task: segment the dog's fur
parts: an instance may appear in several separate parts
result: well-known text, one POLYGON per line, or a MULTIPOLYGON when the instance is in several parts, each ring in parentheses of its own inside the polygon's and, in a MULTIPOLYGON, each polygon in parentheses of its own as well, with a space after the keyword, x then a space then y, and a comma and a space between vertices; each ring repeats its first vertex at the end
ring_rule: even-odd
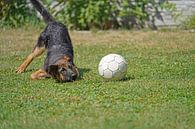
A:
POLYGON ((16 71, 17 73, 21 73, 24 71, 34 58, 40 56, 47 48, 47 55, 44 63, 44 67, 30 75, 32 79, 39 79, 48 77, 52 77, 56 79, 61 82, 71 82, 78 78, 79 74, 78 68, 74 65, 73 60, 73 48, 69 34, 67 29, 65 25, 54 20, 53 18, 38 0, 30 0, 33 5, 40 13, 43 17, 44 21, 47 23, 47 27, 44 30, 40 35, 38 39, 38 41, 33 50, 31 54, 29 54, 22 64, 18 67, 16 71))

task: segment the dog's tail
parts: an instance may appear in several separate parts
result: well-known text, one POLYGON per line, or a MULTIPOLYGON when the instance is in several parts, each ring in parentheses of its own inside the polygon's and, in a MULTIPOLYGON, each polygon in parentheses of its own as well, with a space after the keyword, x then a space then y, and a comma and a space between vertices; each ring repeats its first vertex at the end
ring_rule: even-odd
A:
POLYGON ((42 16, 45 22, 48 23, 54 21, 53 17, 49 14, 49 13, 40 2, 39 0, 30 0, 34 7, 34 9, 35 7, 37 11, 38 9, 38 11, 42 16))

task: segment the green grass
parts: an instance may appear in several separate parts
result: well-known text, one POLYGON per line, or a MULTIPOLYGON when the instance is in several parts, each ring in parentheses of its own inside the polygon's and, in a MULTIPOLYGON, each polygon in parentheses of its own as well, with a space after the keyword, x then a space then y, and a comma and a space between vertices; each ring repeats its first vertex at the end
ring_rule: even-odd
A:
POLYGON ((190 129, 195 128, 195 47, 195 33, 181 32, 146 32, 110 31, 93 33, 87 32, 71 32, 71 36, 74 44, 75 54, 75 62, 81 70, 81 75, 80 79, 72 83, 67 83, 61 84, 52 79, 41 80, 37 81, 30 80, 29 76, 35 70, 40 68, 43 64, 44 56, 34 60, 25 73, 20 74, 16 74, 15 70, 22 62, 26 55, 30 53, 41 30, 31 28, 27 29, 0 29, 0 86, 0 129, 63 129, 128 129, 132 128, 139 129, 190 129), (122 55, 128 61, 128 71, 126 80, 122 81, 106 81, 99 76, 97 70, 98 63, 103 56, 110 53, 117 53, 122 55))

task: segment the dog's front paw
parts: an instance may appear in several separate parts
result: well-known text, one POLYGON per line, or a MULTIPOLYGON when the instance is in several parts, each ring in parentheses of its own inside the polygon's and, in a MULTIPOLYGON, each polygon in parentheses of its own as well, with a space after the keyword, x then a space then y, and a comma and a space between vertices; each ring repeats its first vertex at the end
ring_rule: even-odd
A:
POLYGON ((16 69, 16 73, 21 73, 25 71, 25 67, 21 66, 16 69))

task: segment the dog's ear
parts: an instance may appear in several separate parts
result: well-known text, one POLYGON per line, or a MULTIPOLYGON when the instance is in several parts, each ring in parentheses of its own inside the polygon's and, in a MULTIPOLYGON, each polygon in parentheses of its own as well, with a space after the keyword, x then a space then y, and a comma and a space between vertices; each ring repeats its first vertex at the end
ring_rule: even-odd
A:
POLYGON ((48 71, 48 73, 54 77, 56 77, 58 73, 58 65, 50 65, 48 71))

